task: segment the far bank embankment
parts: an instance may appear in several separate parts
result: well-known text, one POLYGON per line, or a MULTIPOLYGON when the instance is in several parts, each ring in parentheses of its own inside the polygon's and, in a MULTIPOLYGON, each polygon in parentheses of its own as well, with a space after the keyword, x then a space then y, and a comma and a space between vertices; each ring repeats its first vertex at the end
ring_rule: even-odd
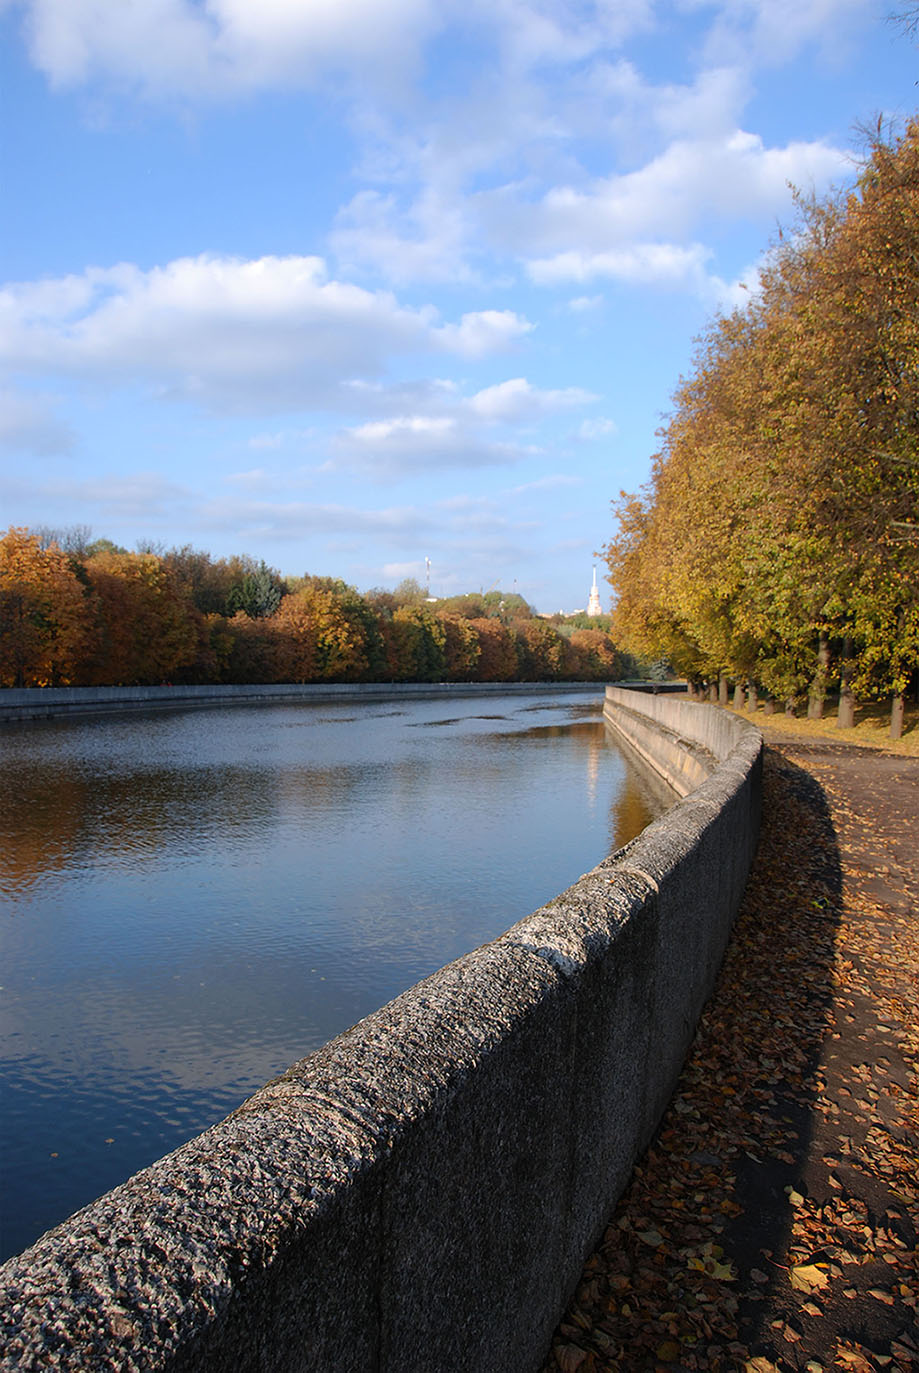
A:
POLYGON ((235 706, 307 704, 343 704, 481 696, 583 693, 601 697, 604 685, 594 682, 488 683, 349 683, 234 685, 190 685, 18 688, 0 688, 0 722, 11 723, 30 720, 235 706))

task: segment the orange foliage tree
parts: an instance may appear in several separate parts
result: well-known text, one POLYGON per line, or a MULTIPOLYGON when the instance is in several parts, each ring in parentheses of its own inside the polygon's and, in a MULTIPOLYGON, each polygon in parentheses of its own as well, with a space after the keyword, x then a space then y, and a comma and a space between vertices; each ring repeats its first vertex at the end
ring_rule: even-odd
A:
POLYGON ((200 646, 199 615, 182 591, 174 573, 154 554, 136 554, 105 551, 86 561, 86 572, 100 606, 100 645, 85 677, 88 684, 156 684, 176 677, 195 663, 200 646))
POLYGON ((518 667, 514 636, 502 622, 493 618, 476 618, 469 622, 478 636, 479 656, 477 667, 477 679, 483 681, 507 681, 515 678, 518 667))
POLYGON ((76 679, 91 638, 91 619, 86 591, 71 566, 68 558, 55 543, 43 549, 38 537, 21 528, 11 527, 0 541, 0 686, 27 686, 68 685, 76 679))
POLYGON ((590 680, 612 680, 621 674, 620 657, 609 635, 599 630, 577 629, 572 632, 569 642, 572 652, 572 669, 578 676, 582 676, 590 680))
POLYGON ((443 647, 446 677, 452 681, 473 681, 479 679, 478 667, 480 655, 479 637, 471 622, 458 616, 446 614, 436 616, 444 630, 445 638, 443 647))
POLYGON ((319 671, 317 618, 315 606, 309 596, 299 592, 284 596, 272 621, 279 634, 279 669, 282 680, 293 683, 307 683, 317 679, 319 671))

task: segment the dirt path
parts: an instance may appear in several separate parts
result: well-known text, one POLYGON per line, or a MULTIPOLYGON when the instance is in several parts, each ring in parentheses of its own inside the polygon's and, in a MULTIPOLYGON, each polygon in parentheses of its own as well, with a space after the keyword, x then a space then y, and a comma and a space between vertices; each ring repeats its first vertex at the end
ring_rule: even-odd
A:
POLYGON ((543 1373, 555 1370, 715 1370, 757 1373, 791 1370, 919 1370, 919 1109, 919 759, 768 731, 764 825, 759 851, 721 975, 662 1127, 634 1174, 554 1339, 543 1373))

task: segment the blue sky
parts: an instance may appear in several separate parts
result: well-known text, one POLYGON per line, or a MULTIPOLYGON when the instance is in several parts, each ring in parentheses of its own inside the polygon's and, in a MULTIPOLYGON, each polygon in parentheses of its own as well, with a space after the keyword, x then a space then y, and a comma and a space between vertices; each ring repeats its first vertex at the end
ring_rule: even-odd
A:
POLYGON ((364 590, 430 571, 432 593, 515 588, 541 612, 585 606, 595 554, 612 534, 610 500, 646 481, 657 430, 696 336, 715 311, 741 300, 778 225, 792 222, 790 183, 819 193, 853 178, 858 124, 913 114, 919 53, 886 19, 883 0, 239 0, 0 0, 3 208, 0 223, 0 524, 83 525, 130 548, 140 540, 260 557, 287 574, 337 575, 364 590))

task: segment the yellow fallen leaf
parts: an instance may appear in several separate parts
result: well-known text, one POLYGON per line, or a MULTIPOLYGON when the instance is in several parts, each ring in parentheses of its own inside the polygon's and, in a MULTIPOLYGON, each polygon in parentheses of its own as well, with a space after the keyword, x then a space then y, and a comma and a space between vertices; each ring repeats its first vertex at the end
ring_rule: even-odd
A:
POLYGON ((796 1290, 809 1293, 827 1286, 829 1279, 817 1264, 793 1266, 789 1271, 791 1286, 796 1290))
POLYGON ((780 1373, 779 1366, 763 1356, 757 1356, 746 1361, 743 1366, 743 1373, 780 1373))

